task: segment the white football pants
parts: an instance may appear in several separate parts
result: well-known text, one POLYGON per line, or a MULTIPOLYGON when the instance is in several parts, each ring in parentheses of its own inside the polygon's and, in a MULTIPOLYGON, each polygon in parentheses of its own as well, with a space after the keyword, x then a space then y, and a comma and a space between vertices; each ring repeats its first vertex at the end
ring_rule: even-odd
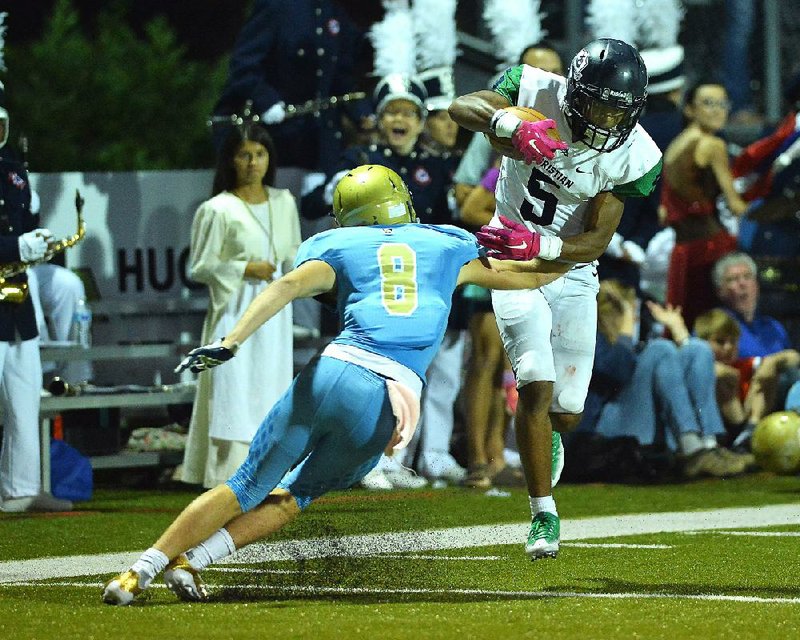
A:
POLYGON ((39 425, 40 396, 42 376, 39 349, 40 338, 11 343, 0 341, 0 401, 4 412, 2 448, 0 455, 0 496, 4 499, 38 495, 41 490, 41 463, 39 425))

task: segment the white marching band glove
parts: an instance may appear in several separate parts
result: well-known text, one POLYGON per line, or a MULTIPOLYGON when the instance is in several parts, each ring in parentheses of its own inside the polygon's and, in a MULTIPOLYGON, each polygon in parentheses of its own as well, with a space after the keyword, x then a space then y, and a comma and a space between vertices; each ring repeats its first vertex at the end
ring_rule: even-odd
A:
POLYGON ((261 115, 261 121, 268 125, 280 124, 285 119, 286 115, 285 103, 281 101, 274 104, 261 115))
POLYGON ((619 233, 615 232, 612 237, 605 251, 606 255, 618 259, 623 257, 623 245, 624 239, 619 233))
POLYGON ((18 244, 21 262, 32 262, 43 258, 46 254, 49 243, 53 237, 52 232, 45 228, 38 228, 34 230, 23 234, 18 237, 18 244))
POLYGON ((631 262, 637 265, 643 264, 645 260, 645 251, 637 244, 630 240, 625 240, 622 244, 623 251, 631 262))
POLYGON ((350 170, 344 170, 335 174, 325 186, 323 195, 324 203, 328 206, 332 206, 333 202, 333 194, 338 183, 350 170))

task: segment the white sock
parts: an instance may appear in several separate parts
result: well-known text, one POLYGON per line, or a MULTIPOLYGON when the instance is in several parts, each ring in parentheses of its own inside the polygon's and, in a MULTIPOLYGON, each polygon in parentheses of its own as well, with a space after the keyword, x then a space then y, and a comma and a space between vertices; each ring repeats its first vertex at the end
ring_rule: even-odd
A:
POLYGON ((139 586, 143 589, 147 588, 152 580, 157 575, 166 567, 169 562, 169 558, 161 551, 151 547, 143 553, 141 557, 132 565, 131 570, 135 571, 140 577, 140 581, 139 586))
POLYGON ((688 432, 680 435, 679 444, 681 452, 684 456, 690 456, 699 451, 705 448, 703 440, 697 432, 688 432))
POLYGON ((712 435, 706 435, 702 437, 703 445, 704 449, 715 449, 719 446, 716 437, 712 435))
POLYGON ((533 497, 529 496, 531 512, 533 517, 540 512, 547 512, 558 515, 554 499, 552 495, 541 497, 533 497))
POLYGON ((221 528, 205 541, 192 549, 186 552, 186 556, 190 565, 197 571, 204 569, 209 565, 232 554, 236 551, 235 545, 229 533, 225 528, 221 528))

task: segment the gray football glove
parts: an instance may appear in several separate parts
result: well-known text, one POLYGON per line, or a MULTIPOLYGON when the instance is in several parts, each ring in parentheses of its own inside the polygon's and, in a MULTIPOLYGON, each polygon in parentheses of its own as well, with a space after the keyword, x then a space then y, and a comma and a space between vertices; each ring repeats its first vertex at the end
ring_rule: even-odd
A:
POLYGON ((175 373, 180 373, 187 369, 194 373, 202 372, 222 364, 235 356, 236 348, 231 349, 221 346, 222 339, 218 339, 217 341, 191 350, 175 369, 175 373))

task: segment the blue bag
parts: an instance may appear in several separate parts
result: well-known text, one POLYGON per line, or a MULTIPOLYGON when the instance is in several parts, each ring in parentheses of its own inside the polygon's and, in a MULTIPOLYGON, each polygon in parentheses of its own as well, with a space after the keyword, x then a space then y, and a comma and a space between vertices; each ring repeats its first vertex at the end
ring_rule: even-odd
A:
POLYGON ((52 440, 50 448, 51 470, 51 492, 54 497, 72 501, 85 501, 91 499, 93 488, 93 476, 90 459, 62 440, 52 440))

